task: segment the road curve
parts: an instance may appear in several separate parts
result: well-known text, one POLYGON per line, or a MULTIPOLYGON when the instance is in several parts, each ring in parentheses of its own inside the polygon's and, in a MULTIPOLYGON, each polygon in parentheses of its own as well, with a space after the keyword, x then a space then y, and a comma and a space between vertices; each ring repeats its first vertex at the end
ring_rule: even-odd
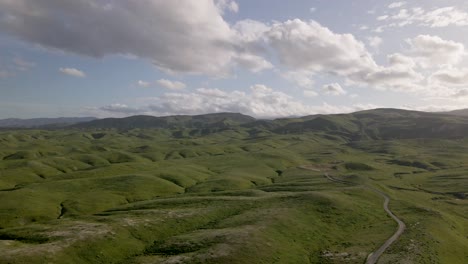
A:
POLYGON ((367 187, 368 188, 384 197, 384 204, 383 206, 388 215, 398 223, 398 228, 396 232, 379 248, 375 251, 369 254, 366 261, 366 264, 372 264, 376 263, 379 258, 389 246, 397 240, 401 235, 404 231, 406 227, 405 223, 395 216, 388 206, 390 201, 390 198, 384 193, 376 189, 371 188, 367 187))
MULTIPOLYGON (((366 264, 373 264, 377 263, 377 261, 389 246, 395 242, 401 235, 404 231, 406 227, 405 223, 398 218, 393 213, 389 208, 390 199, 387 194, 381 191, 368 186, 362 186, 367 188, 384 197, 384 202, 383 207, 387 214, 394 220, 398 223, 398 229, 390 238, 386 240, 382 246, 381 246, 375 251, 369 254, 366 260, 366 264)), ((335 182, 345 184, 354 184, 354 183, 336 179, 331 176, 327 173, 325 173, 325 177, 329 180, 335 182)))
MULTIPOLYGON (((398 223, 398 228, 396 232, 388 239, 383 244, 380 248, 375 251, 371 253, 367 256, 366 264, 375 264, 380 257, 390 245, 398 239, 405 230, 406 226, 392 211, 387 207, 390 202, 390 197, 383 192, 368 186, 363 187, 366 188, 380 195, 384 198, 384 202, 383 206, 386 213, 398 223)), ((325 172, 325 177, 329 180, 335 182, 341 183, 343 184, 354 185, 354 183, 346 181, 339 180, 334 178, 326 173, 325 172)))

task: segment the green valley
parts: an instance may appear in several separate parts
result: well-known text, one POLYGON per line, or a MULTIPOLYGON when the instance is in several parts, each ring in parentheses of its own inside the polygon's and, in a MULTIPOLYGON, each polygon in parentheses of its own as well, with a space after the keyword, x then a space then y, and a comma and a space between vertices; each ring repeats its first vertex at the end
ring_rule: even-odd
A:
POLYGON ((0 129, 0 263, 364 263, 370 253, 378 249, 397 229, 397 224, 383 209, 383 197, 371 189, 385 193, 391 199, 389 205, 393 213, 407 225, 405 231, 379 258, 378 263, 467 263, 468 256, 468 117, 457 113, 429 113, 389 109, 378 109, 342 115, 323 115, 271 120, 257 120, 249 116, 228 113, 193 116, 152 117, 148 116, 96 120, 69 125, 29 129, 0 129))

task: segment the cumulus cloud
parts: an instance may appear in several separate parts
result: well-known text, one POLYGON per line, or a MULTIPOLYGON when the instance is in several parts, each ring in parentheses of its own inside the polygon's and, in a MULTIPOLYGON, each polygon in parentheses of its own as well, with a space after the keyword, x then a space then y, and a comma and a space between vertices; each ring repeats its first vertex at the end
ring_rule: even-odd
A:
POLYGON ((270 26, 264 23, 249 19, 236 22, 233 26, 232 29, 234 33, 234 47, 238 52, 233 58, 233 62, 254 72, 258 72, 267 69, 273 68, 273 65, 265 57, 266 51, 268 48, 266 45, 266 38, 265 34, 270 30, 270 26))
POLYGON ((236 32, 222 17, 222 10, 238 11, 238 6, 235 1, 219 0, 187 0, 177 1, 155 0, 125 1, 76 0, 61 1, 47 0, 36 1, 22 0, 14 1, 0 1, 0 30, 25 41, 41 45, 48 48, 94 57, 118 54, 131 55, 152 61, 156 66, 165 71, 224 76, 228 74, 231 68, 237 64, 236 58, 247 68, 251 64, 256 71, 269 65, 263 60, 257 63, 253 60, 261 58, 246 54, 248 50, 239 45, 236 32))
POLYGON ((387 19, 388 18, 390 17, 387 15, 381 15, 383 16, 378 16, 377 19, 378 21, 382 21, 387 19))
MULTIPOLYGON (((424 87, 423 82, 426 77, 419 72, 419 65, 426 68, 439 67, 444 64, 457 65, 465 54, 463 44, 424 34, 408 40, 410 51, 393 54, 388 57, 388 66, 378 65, 364 43, 351 34, 336 33, 313 20, 305 21, 298 19, 265 23, 252 20, 242 20, 230 25, 222 17, 223 12, 237 12, 239 7, 234 0, 186 0, 176 1, 154 0, 127 1, 71 0, 64 1, 46 0, 33 1, 29 0, 0 0, 0 30, 25 41, 49 48, 95 57, 117 54, 130 55, 150 60, 163 71, 222 76, 228 76, 232 68, 238 66, 257 72, 275 67, 271 62, 278 62, 277 72, 285 79, 306 90, 304 94, 313 95, 314 78, 318 75, 329 75, 343 79, 346 85, 350 84, 375 88, 402 91, 421 91, 424 87)), ((468 15, 452 6, 428 11, 421 8, 391 10, 379 19, 395 26, 414 24, 436 27, 451 25, 468 25, 468 15)), ((427 82, 438 82, 439 86, 446 85, 449 80, 455 82, 460 76, 441 71, 434 74, 427 82)), ((171 90, 184 89, 185 83, 161 79, 156 83, 171 90)), ((85 73, 73 68, 61 68, 60 72, 78 77, 86 77, 85 73)), ((378 37, 368 38, 368 47, 376 49, 381 45, 382 39, 378 37)), ((399 1, 388 6, 395 9, 404 6, 399 1)), ((199 90, 193 95, 202 98, 207 91, 199 90)), ((26 61, 17 61, 16 66, 29 67, 26 61)), ((138 85, 146 87, 151 84, 139 80, 138 85)), ((262 94, 253 89, 249 96, 262 94)), ((172 93, 182 97, 188 95, 184 93, 172 93)), ((276 98, 286 98, 276 94, 276 98)), ((4 71, 0 76, 8 75, 4 71)), ((293 106, 295 101, 289 98, 293 106)))
POLYGON ((414 59, 408 56, 404 55, 400 53, 395 53, 387 56, 388 61, 391 67, 394 68, 400 68, 404 70, 411 69, 413 69, 416 65, 414 59))
POLYGON ((368 42, 370 47, 376 50, 378 50, 381 44, 383 43, 383 39, 377 36, 373 36, 368 38, 368 42))
POLYGON ((259 72, 264 70, 273 68, 273 65, 268 61, 260 56, 255 55, 250 53, 243 53, 245 54, 240 54, 234 58, 234 60, 237 64, 249 69, 253 72, 259 72))
POLYGON ((339 95, 343 95, 347 93, 341 86, 340 84, 336 83, 332 83, 330 84, 324 85, 322 88, 323 92, 328 95, 333 95, 337 96, 339 95))
POLYGON ((213 89, 201 88, 191 93, 169 93, 154 99, 153 103, 148 106, 150 110, 159 114, 200 114, 216 112, 238 112, 259 117, 269 118, 273 117, 286 116, 305 115, 312 111, 311 108, 297 101, 290 96, 284 93, 272 90, 271 88, 259 84, 250 87, 250 92, 236 91, 224 91, 217 89, 213 89))
POLYGON ((458 63, 466 54, 464 46, 462 43, 454 42, 456 41, 445 40, 437 36, 424 35, 420 35, 412 39, 408 39, 407 41, 411 47, 411 55, 416 58, 419 63, 424 67, 430 67, 439 66, 445 64, 449 64, 453 65, 458 63))
MULTIPOLYGON (((460 90, 459 90, 454 94, 451 96, 457 99, 464 99, 468 98, 468 89, 462 89, 460 90)), ((462 107, 465 108, 466 108, 466 104, 465 106, 462 107)), ((458 109, 460 109, 459 107, 458 109)))
POLYGON ((98 108, 91 109, 92 114, 96 116, 126 116, 138 114, 154 115, 158 116, 165 115, 190 114, 190 115, 211 113, 218 112, 238 112, 260 118, 271 118, 297 116, 301 116, 320 113, 324 114, 350 112, 374 107, 374 105, 368 105, 336 106, 325 103, 319 105, 311 106, 305 104, 282 92, 276 91, 262 84, 252 85, 247 91, 224 91, 219 89, 201 88, 189 93, 176 92, 164 94, 158 97, 148 98, 144 99, 144 106, 138 107, 130 107, 125 104, 114 104, 98 108))
POLYGON ((216 0, 216 7, 222 12, 224 12, 226 10, 237 13, 239 11, 239 7, 237 3, 237 2, 230 0, 216 0))
POLYGON ((127 115, 133 114, 137 114, 141 112, 141 110, 137 108, 133 108, 128 106, 124 104, 120 104, 116 103, 118 104, 113 104, 101 107, 100 110, 107 111, 105 112, 119 113, 127 115))
MULTIPOLYGON (((417 61, 422 65, 424 61, 439 59, 438 63, 445 63, 453 57, 449 54, 460 54, 460 46, 456 43, 432 37, 419 37, 409 40, 412 55, 394 54, 388 57, 389 62, 388 66, 378 65, 363 43, 350 34, 338 34, 333 32, 314 21, 306 22, 297 19, 274 24, 266 34, 273 50, 277 55, 280 62, 289 69, 281 74, 284 78, 303 88, 310 89, 314 84, 313 77, 318 74, 327 74, 344 77, 347 84, 371 87, 377 89, 388 89, 396 91, 415 92, 423 89, 422 83, 425 77, 415 67, 417 61), (430 55, 430 50, 436 53, 430 55)), ((380 37, 372 40, 374 46, 380 44, 380 37)))
MULTIPOLYGON (((282 77, 300 87, 308 89, 312 88, 314 83, 313 76, 326 74, 344 77, 347 84, 371 87, 377 89, 387 89, 396 91, 415 92, 423 90, 423 82, 426 77, 417 70, 416 65, 424 65, 446 63, 454 63, 460 55, 464 53, 464 48, 459 43, 443 40, 437 37, 423 35, 409 40, 410 50, 408 56, 400 53, 389 55, 387 66, 379 65, 375 62, 372 56, 363 43, 350 34, 338 34, 333 32, 314 21, 306 22, 297 19, 271 25, 270 30, 265 33, 272 48, 282 65, 287 69, 281 73, 282 77)), ((381 41, 379 37, 371 40, 372 46, 378 46, 381 41)))
POLYGON ((451 66, 447 66, 433 73, 430 77, 431 83, 435 82, 442 85, 449 86, 468 86, 468 68, 455 68, 451 66))
POLYGON ((398 53, 387 56, 388 62, 388 66, 379 66, 371 71, 362 73, 361 75, 352 76, 347 79, 348 83, 369 86, 379 90, 390 90, 404 92, 419 92, 424 89, 421 82, 424 80, 425 76, 417 71, 415 65, 414 58, 398 53))
POLYGON ((392 9, 401 7, 407 4, 405 3, 407 2, 401 1, 399 2, 394 2, 389 5, 388 4, 388 8, 392 9))
POLYGON ((64 74, 69 75, 75 77, 83 78, 86 77, 86 74, 82 71, 75 68, 60 68, 59 71, 60 72, 64 74))
POLYGON ((157 81, 158 84, 163 87, 172 90, 180 90, 186 88, 186 84, 183 83, 178 81, 173 81, 165 79, 161 79, 157 81))
POLYGON ((362 42, 356 40, 354 36, 350 34, 337 34, 322 26, 318 23, 314 21, 305 22, 296 18, 295 20, 289 20, 283 23, 275 23, 267 33, 269 41, 277 55, 281 63, 291 68, 306 70, 313 72, 329 72, 340 75, 346 75, 376 67, 376 64, 362 42))
POLYGON ((137 82, 138 86, 144 87, 148 87, 152 85, 150 84, 152 83, 145 81, 140 80, 137 82))
MULTIPOLYGON (((398 12, 388 15, 379 16, 375 18, 379 21, 387 21, 388 24, 381 26, 381 29, 393 27, 403 27, 413 25, 435 28, 439 28, 451 26, 468 26, 468 13, 453 6, 449 6, 447 7, 438 8, 431 10, 426 10, 420 7, 408 9, 399 9, 398 12)), ((395 4, 393 8, 398 8, 395 4)))
POLYGON ((318 93, 312 90, 304 90, 303 92, 304 96, 311 98, 314 97, 318 96, 318 93))
POLYGON ((314 81, 311 77, 313 74, 312 72, 305 70, 297 70, 295 71, 288 71, 284 72, 281 74, 283 78, 293 83, 299 87, 308 89, 312 88, 315 82, 314 81))

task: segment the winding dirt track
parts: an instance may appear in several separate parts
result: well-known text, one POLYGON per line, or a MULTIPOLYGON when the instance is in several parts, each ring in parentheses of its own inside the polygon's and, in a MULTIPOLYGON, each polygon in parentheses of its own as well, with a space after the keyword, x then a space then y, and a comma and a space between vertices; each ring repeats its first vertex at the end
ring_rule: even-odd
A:
POLYGON ((401 235, 404 231, 406 227, 405 223, 395 216, 388 206, 390 201, 390 198, 384 193, 378 190, 368 187, 366 188, 368 188, 379 194, 385 198, 384 205, 383 204, 384 209, 390 217, 394 219, 398 224, 398 228, 397 230, 380 248, 373 252, 368 255, 366 262, 366 264, 372 264, 376 263, 379 258, 389 246, 397 240, 401 235))
MULTIPOLYGON (((395 242, 401 235, 404 231, 406 227, 405 223, 398 218, 393 213, 389 208, 390 199, 387 194, 381 191, 368 186, 362 186, 380 195, 384 198, 384 202, 383 207, 387 214, 394 220, 398 223, 398 229, 390 238, 386 240, 382 246, 381 246, 375 251, 369 254, 366 260, 366 264, 373 264, 377 263, 377 261, 389 246, 395 242)), ((354 185, 354 183, 337 179, 334 178, 327 173, 324 173, 325 177, 329 180, 335 182, 350 185, 354 185)), ((316 171, 320 171, 306 166, 302 166, 301 168, 308 169, 316 171)))

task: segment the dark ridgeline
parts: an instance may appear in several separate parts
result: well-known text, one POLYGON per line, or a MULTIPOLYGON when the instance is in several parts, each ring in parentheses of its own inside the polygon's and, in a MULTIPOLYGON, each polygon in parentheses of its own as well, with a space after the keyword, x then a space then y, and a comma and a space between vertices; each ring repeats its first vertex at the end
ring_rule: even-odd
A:
POLYGON ((324 115, 314 115, 296 118, 284 118, 272 120, 261 120, 237 113, 221 113, 191 116, 185 115, 160 117, 148 116, 134 116, 123 118, 109 118, 80 123, 71 126, 72 128, 85 129, 111 129, 128 130, 137 128, 144 129, 150 128, 156 129, 189 130, 188 135, 210 134, 229 129, 241 129, 253 134, 258 134, 262 132, 278 134, 295 134, 313 132, 322 132, 332 135, 340 136, 349 140, 384 139, 438 138, 456 139, 465 137, 468 133, 468 116, 463 116, 456 112, 435 113, 403 110, 397 109, 375 109, 346 114, 324 115))
POLYGON ((44 118, 22 119, 14 118, 4 119, 0 119, 0 128, 36 128, 41 127, 39 128, 50 127, 60 127, 67 126, 83 122, 87 122, 97 119, 93 117, 61 117, 59 118, 44 118))
POLYGON ((114 118, 96 119, 91 117, 79 118, 52 118, 30 119, 23 120, 19 119, 8 119, 0 120, 0 127, 7 128, 76 129, 115 129, 120 130, 143 129, 166 129, 177 131, 172 134, 178 137, 206 135, 231 129, 244 130, 252 136, 266 134, 296 134, 312 132, 325 133, 330 136, 339 136, 348 140, 391 139, 436 138, 453 139, 462 138, 468 135, 468 110, 460 110, 449 112, 439 113, 412 111, 397 109, 373 109, 347 114, 315 115, 293 118, 283 118, 271 120, 253 118, 253 117, 237 113, 219 113, 199 115, 180 115, 159 117, 153 116, 141 115, 122 118, 114 118))

